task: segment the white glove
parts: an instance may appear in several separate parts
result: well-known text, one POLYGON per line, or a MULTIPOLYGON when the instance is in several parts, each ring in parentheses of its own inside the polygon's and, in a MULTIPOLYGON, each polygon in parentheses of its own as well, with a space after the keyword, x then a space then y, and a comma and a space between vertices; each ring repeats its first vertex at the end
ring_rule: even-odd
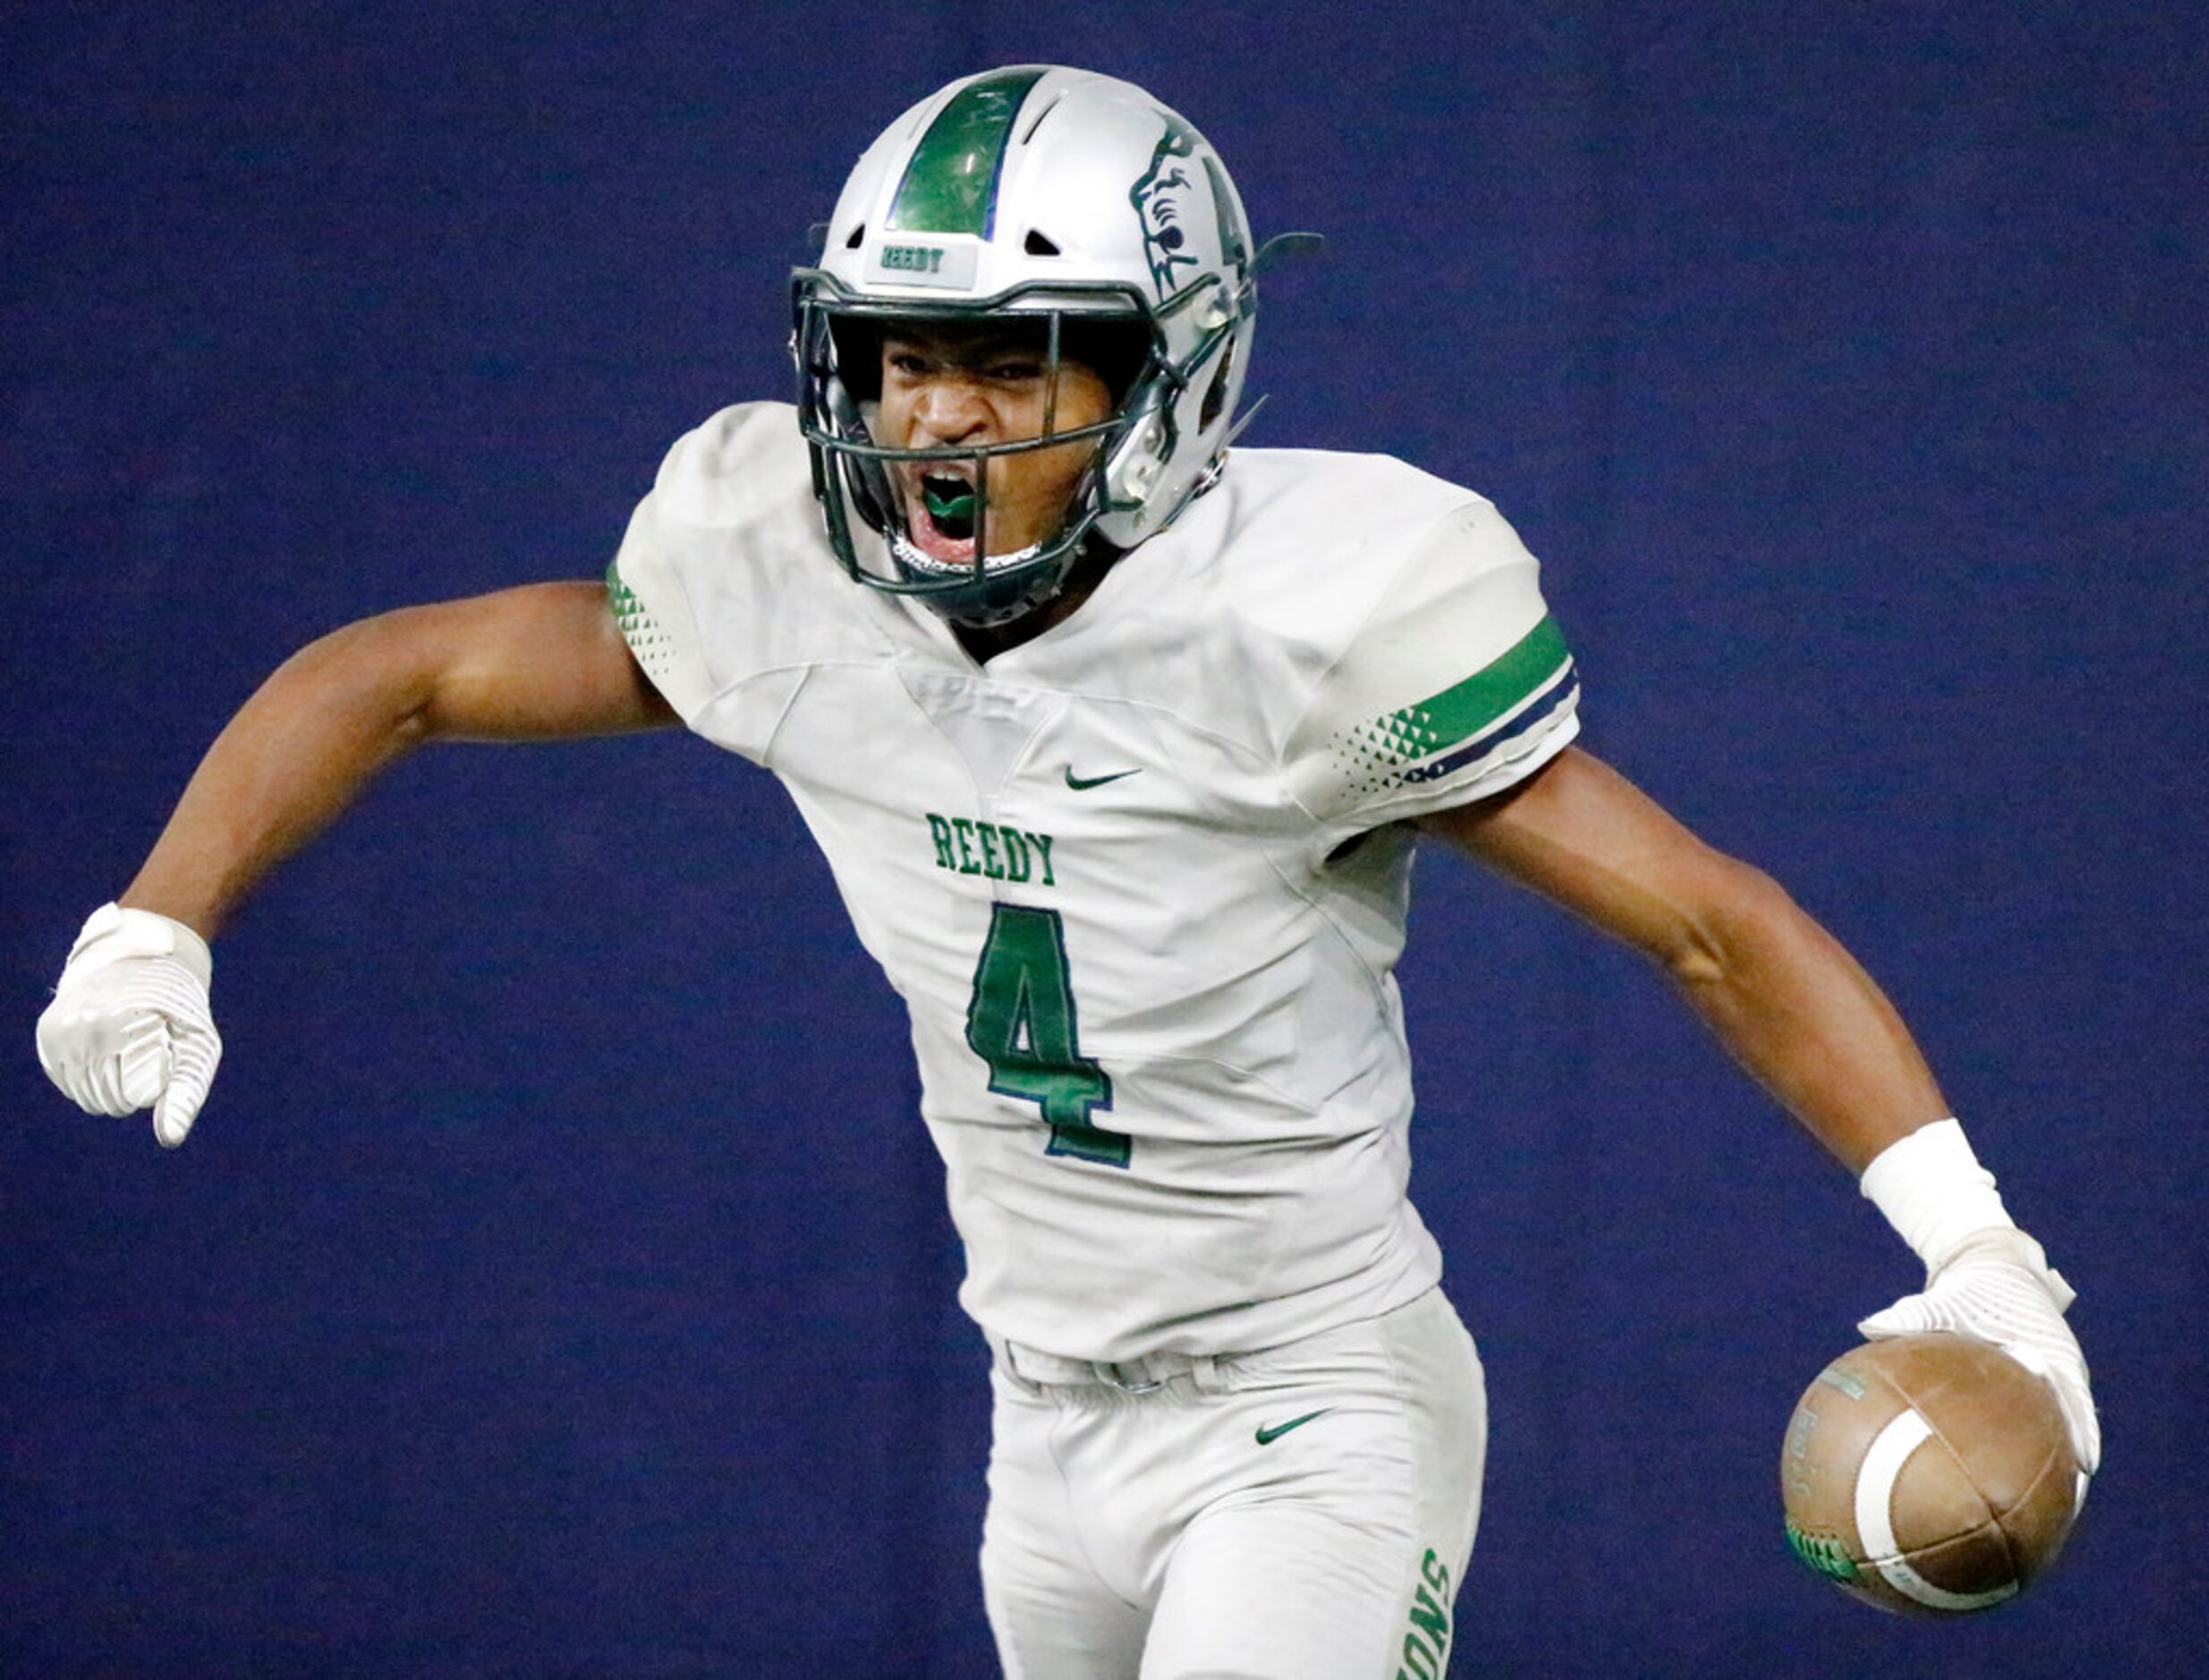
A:
POLYGON ((1956 1119, 1950 1117, 1927 1124, 1888 1147, 1866 1167, 1860 1188, 1926 1265, 1927 1287, 1859 1323, 1859 1331, 1871 1338, 1938 1330, 1965 1336, 2000 1348, 2049 1382, 2062 1412, 2082 1472, 2092 1475, 2100 1462, 2100 1430, 2081 1348, 2063 1318, 2075 1293, 2047 1264, 2041 1245, 2018 1228, 2003 1206, 1992 1175, 1978 1161, 1956 1119))
POLYGON ((2100 1430, 2083 1351, 2062 1315, 2075 1297, 2072 1289, 2046 1263, 2040 1243, 2012 1226, 1989 1228, 1972 1236, 1931 1276, 1926 1288, 1859 1322, 1858 1330, 1869 1339, 1940 1330, 1993 1345, 2050 1383, 2062 1413, 2081 1471, 2090 1477, 2100 1465, 2100 1430))
POLYGON ((222 1051, 208 1004, 212 957, 205 942, 189 927, 157 913, 108 904, 89 918, 70 954, 52 1002, 38 1020, 37 1042, 40 1064, 56 1086, 87 1113, 122 1116, 150 1105, 157 1140, 171 1149, 183 1143, 208 1095, 222 1051))

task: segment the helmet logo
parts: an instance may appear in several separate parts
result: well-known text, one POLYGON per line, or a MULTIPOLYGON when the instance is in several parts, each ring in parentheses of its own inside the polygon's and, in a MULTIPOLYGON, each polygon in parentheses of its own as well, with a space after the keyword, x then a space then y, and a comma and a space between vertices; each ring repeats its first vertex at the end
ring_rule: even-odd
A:
POLYGON ((1194 134, 1170 116, 1144 174, 1135 182, 1128 196, 1141 221, 1145 259, 1160 300, 1172 293, 1178 267, 1200 267, 1201 259, 1185 249, 1188 237, 1182 225, 1182 206, 1193 182, 1184 162, 1194 155, 1194 134))

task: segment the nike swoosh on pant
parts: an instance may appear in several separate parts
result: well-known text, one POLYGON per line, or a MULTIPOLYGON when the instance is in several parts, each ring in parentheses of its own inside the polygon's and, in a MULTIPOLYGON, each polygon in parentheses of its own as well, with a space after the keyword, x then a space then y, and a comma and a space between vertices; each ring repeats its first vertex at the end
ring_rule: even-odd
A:
POLYGON ((1330 1407, 1317 1410, 1278 1425, 1259 1427, 1254 1433, 1257 1445, 1265 1446, 1303 1425, 1328 1413, 1333 1409, 1330 1407))

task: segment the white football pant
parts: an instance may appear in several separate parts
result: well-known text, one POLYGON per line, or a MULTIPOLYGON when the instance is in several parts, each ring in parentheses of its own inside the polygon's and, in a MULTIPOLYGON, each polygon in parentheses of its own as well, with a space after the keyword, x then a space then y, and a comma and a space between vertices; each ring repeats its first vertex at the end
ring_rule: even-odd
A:
POLYGON ((1439 1289, 1387 1315, 1268 1351, 1208 1361, 1141 1394, 1100 1381, 1036 1382, 1021 1374, 1020 1349, 999 1353, 981 1569, 1000 1663, 1010 1680, 1428 1680, 1443 1673, 1454 1639, 1453 1601, 1476 1528, 1486 1438, 1485 1383, 1473 1341, 1439 1289))

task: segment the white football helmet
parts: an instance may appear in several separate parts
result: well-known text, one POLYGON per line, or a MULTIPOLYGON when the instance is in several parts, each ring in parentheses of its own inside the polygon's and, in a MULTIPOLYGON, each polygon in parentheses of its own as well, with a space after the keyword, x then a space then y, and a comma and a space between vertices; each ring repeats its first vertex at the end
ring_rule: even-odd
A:
POLYGON ((1217 477, 1225 459, 1248 359, 1254 315, 1256 260, 1243 206, 1216 152, 1185 120, 1134 85, 1077 69, 1032 65, 999 69, 953 82, 902 115, 862 155, 837 202, 819 267, 796 270, 793 283, 801 420, 830 539, 845 569, 867 584, 921 598, 956 624, 1002 624, 1056 592, 1080 555, 1100 545, 1123 551, 1162 530, 1217 477), (1117 410, 1106 421, 1034 439, 930 449, 887 449, 873 436, 881 327, 899 318, 951 320, 982 317, 1033 320, 1055 375, 1062 353, 1086 361, 1113 384, 1117 410), (1094 437, 1095 453, 1057 533, 1011 555, 987 553, 986 457, 1094 437), (893 464, 941 462, 973 491, 944 505, 959 527, 973 523, 972 561, 933 559, 913 540, 889 474, 893 464))

